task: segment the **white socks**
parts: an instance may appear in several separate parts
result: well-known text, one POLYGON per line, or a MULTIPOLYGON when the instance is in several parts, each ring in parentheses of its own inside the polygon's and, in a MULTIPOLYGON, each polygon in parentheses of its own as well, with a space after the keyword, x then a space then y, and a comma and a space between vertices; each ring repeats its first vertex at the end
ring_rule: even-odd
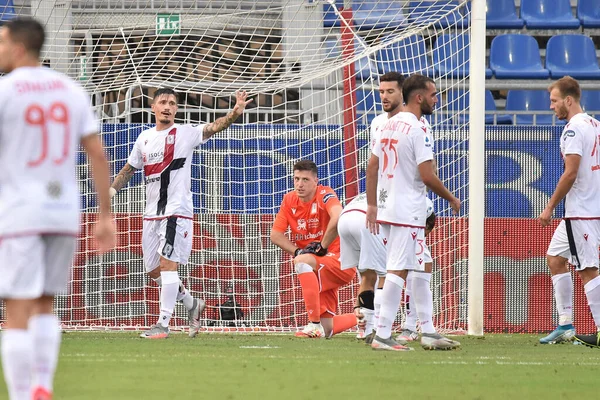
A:
POLYGON ((413 271, 409 271, 406 279, 405 298, 406 316, 404 326, 403 328, 416 332, 417 316, 417 311, 414 300, 413 295, 413 271))
POLYGON ((373 320, 374 330, 376 330, 378 326, 379 322, 379 318, 381 307, 382 298, 383 290, 382 288, 375 288, 374 303, 374 311, 373 320))
POLYGON ((567 325, 572 324, 573 294, 573 283, 571 275, 569 271, 568 273, 558 274, 551 277, 554 289, 554 294, 557 310, 559 317, 559 325, 567 325))
POLYGON ((595 323, 597 327, 598 331, 600 331, 600 276, 597 276, 586 284, 584 288, 590 309, 595 323))
POLYGON ((2 332, 1 341, 1 346, 2 364, 6 383, 8 388, 9 396, 10 400, 31 400, 32 366, 34 365, 33 356, 34 352, 32 336, 28 330, 18 329, 7 329, 2 332))
POLYGON ((157 323, 164 327, 168 327, 172 316, 179 291, 180 280, 177 271, 162 271, 161 274, 162 285, 160 297, 160 315, 157 323))
POLYGON ((383 339, 387 339, 391 337, 391 330, 401 301, 404 284, 404 279, 392 273, 387 273, 383 289, 381 306, 379 318, 379 323, 377 329, 377 336, 383 339))
POLYGON ((418 314, 418 318, 421 324, 421 332, 425 334, 431 334, 436 332, 432 319, 433 309, 433 304, 432 293, 430 287, 431 273, 415 273, 411 272, 408 274, 412 274, 412 285, 413 293, 411 301, 411 309, 413 304, 417 310, 413 309, 412 312, 418 314))
POLYGON ((59 351, 61 342, 61 332, 59 319, 54 314, 44 314, 34 316, 30 319, 28 325, 34 348, 33 357, 33 388, 40 386, 52 393, 54 376, 58 360, 59 351))
MULTIPOLYGON (((181 301, 187 310, 191 310, 193 306, 193 300, 194 300, 189 291, 184 285, 180 279, 179 281, 179 288, 177 296, 176 301, 177 302, 181 301)), ((162 287, 162 277, 155 278, 157 279, 152 278, 156 283, 159 287, 162 287)))
POLYGON ((361 307, 360 310, 361 313, 364 317, 365 323, 365 335, 367 335, 374 331, 374 310, 366 309, 368 308, 361 307))

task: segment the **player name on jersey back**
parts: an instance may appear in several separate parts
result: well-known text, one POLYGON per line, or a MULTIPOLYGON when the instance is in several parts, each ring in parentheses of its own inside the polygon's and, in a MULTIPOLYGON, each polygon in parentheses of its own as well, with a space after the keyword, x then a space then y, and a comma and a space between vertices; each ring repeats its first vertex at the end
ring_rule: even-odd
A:
POLYGON ((146 188, 146 206, 144 214, 144 219, 160 219, 172 216, 193 218, 193 203, 191 187, 191 167, 194 150, 198 145, 206 142, 203 135, 205 125, 188 124, 184 125, 175 124, 167 129, 158 132, 155 127, 140 132, 127 162, 136 169, 143 169, 146 188))
POLYGON ((80 204, 79 187, 76 176, 76 162, 79 143, 83 136, 97 133, 98 125, 90 105, 90 99, 80 86, 65 75, 44 67, 20 67, 0 79, 0 139, 2 143, 0 150, 0 166, 4 172, 0 175, 0 236, 46 233, 77 234, 80 228, 80 204))
POLYGON ((563 130, 560 141, 561 156, 565 157, 570 154, 575 154, 581 156, 580 163, 576 179, 572 187, 566 195, 565 204, 565 218, 578 218, 587 219, 596 218, 600 219, 600 122, 585 113, 579 113, 572 117, 563 130))
POLYGON ((373 148, 373 154, 379 158, 379 173, 377 193, 378 220, 383 223, 407 226, 424 227, 426 216, 426 188, 421 178, 418 167, 421 163, 433 160, 433 141, 429 126, 418 119, 414 114, 407 112, 400 112, 388 120, 384 127, 382 128, 377 142, 373 148))

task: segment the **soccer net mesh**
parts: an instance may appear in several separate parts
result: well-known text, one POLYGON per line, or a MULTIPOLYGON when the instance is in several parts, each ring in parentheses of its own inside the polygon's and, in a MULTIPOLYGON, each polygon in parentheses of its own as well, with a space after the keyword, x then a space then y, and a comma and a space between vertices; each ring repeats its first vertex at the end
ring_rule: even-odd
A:
MULTIPOLYGON (((235 126, 217 135, 196 151, 192 168, 195 215, 193 250, 189 263, 178 271, 187 287, 209 304, 203 316, 205 330, 292 331, 307 322, 299 285, 290 258, 269 241, 271 224, 284 194, 293 188, 291 179, 293 162, 303 158, 313 159, 319 167, 320 183, 334 187, 343 203, 364 190, 370 120, 382 112, 378 90, 378 75, 393 70, 407 75, 418 72, 434 77, 440 92, 438 108, 431 117, 440 178, 460 198, 467 201, 468 73, 470 13, 468 1, 352 1, 265 0, 251 1, 96 0, 14 1, 14 14, 35 16, 47 24, 48 37, 44 63, 79 80, 91 95, 102 125, 101 129, 114 174, 122 168, 139 132, 153 122, 149 105, 154 91, 160 87, 171 87, 180 93, 178 123, 210 122, 233 108, 235 90, 247 90, 254 99, 235 126), (238 319, 224 320, 230 314, 238 319)), ((79 173, 84 211, 83 229, 68 293, 57 298, 57 310, 66 327, 125 329, 153 325, 159 313, 159 290, 146 276, 142 260, 141 235, 145 196, 141 172, 113 200, 119 231, 118 248, 105 256, 97 256, 90 236, 96 208, 88 167, 82 154, 79 173)), ((467 205, 461 217, 452 217, 446 202, 435 198, 438 226, 429 239, 434 259, 433 287, 436 325, 445 332, 467 329, 467 205)), ((352 312, 358 280, 340 291, 340 312, 352 312)), ((174 321, 177 326, 187 325, 187 312, 178 304, 174 321)))

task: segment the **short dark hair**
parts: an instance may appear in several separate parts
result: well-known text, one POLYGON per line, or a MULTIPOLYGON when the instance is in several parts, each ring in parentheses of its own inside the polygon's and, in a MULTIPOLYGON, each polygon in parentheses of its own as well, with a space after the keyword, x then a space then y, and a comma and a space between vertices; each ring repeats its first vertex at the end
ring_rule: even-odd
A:
POLYGON ((159 88, 154 94, 153 98, 153 102, 155 100, 162 95, 171 95, 175 96, 176 102, 178 102, 178 94, 173 89, 167 88, 159 88))
POLYGON ((7 29, 12 40, 19 43, 23 44, 26 50, 39 58, 45 39, 45 33, 44 28, 41 23, 34 19, 29 17, 19 17, 6 22, 3 26, 7 29))
POLYGON ((296 171, 310 171, 314 173, 316 175, 318 174, 318 170, 316 165, 313 161, 309 160, 300 160, 294 164, 293 170, 296 171))
POLYGON ((411 95, 415 92, 419 90, 423 90, 427 89, 428 83, 436 83, 433 79, 423 75, 419 74, 413 74, 403 82, 403 98, 406 105, 410 100, 411 95))
POLYGON ((401 74, 397 72, 393 71, 384 74, 379 77, 379 81, 382 82, 393 82, 393 81, 397 82, 399 88, 402 88, 405 80, 405 77, 401 74))
POLYGON ((569 76, 564 76, 551 84, 548 89, 550 93, 554 88, 558 89, 563 99, 570 95, 576 102, 579 102, 581 98, 581 90, 578 81, 573 78, 569 76))

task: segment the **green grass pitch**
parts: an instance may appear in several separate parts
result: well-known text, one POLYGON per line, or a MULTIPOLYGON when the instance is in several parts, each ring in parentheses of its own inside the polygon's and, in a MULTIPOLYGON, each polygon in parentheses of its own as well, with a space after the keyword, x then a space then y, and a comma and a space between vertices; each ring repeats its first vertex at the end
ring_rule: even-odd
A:
MULTIPOLYGON (((261 399, 291 400, 296 399, 507 399, 577 399, 581 397, 596 398, 598 394, 597 378, 600 371, 600 350, 570 344, 556 345, 537 345, 538 335, 487 335, 481 338, 461 336, 462 349, 457 351, 425 351, 415 344, 412 352, 375 352, 351 335, 340 335, 330 340, 315 340, 299 339, 289 335, 248 335, 202 334, 191 340, 184 334, 174 334, 167 340, 150 341, 138 338, 136 333, 65 333, 55 385, 55 400, 91 399, 261 399)), ((0 399, 8 398, 3 380, 0 384, 0 399)))

